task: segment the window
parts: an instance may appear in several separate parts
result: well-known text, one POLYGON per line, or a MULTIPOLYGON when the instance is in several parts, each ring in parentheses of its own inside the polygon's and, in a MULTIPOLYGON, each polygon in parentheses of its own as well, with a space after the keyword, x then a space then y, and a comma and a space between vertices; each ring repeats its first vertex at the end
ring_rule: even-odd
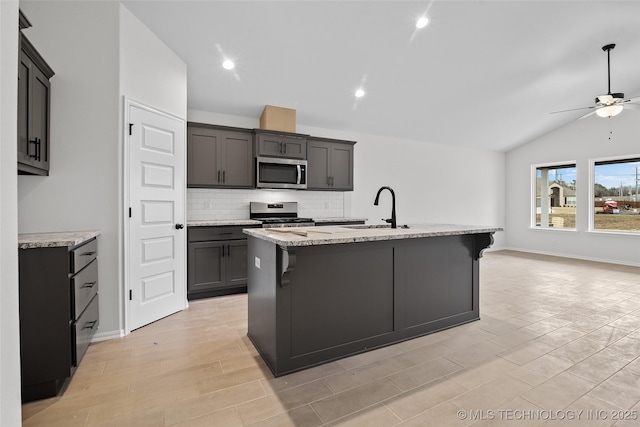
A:
POLYGON ((629 232, 640 232, 640 157, 602 161, 595 161, 593 169, 594 174, 593 203, 594 214, 593 219, 593 229, 629 232))
POLYGON ((532 215, 534 226, 542 228, 554 228, 575 229, 576 205, 576 163, 538 166, 535 169, 535 210, 532 215))

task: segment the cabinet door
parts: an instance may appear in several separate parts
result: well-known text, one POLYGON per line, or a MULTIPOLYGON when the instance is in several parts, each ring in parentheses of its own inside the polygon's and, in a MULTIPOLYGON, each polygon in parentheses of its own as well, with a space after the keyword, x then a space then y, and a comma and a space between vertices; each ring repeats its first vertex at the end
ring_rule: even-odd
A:
POLYGON ((217 288, 225 285, 225 277, 226 271, 225 260, 223 254, 226 246, 225 242, 217 241, 208 242, 189 243, 188 266, 188 292, 209 290, 217 288))
POLYGON ((29 141, 36 141, 30 149, 35 151, 35 161, 34 166, 49 172, 49 133, 50 83, 44 74, 37 67, 33 66, 31 70, 30 88, 30 119, 29 128, 30 130, 29 141))
POLYGON ((203 187, 220 185, 222 181, 222 172, 219 165, 219 159, 222 151, 219 131, 211 129, 193 127, 189 127, 187 137, 187 187, 203 187))
POLYGON ((287 136, 283 136, 283 151, 282 153, 283 157, 301 159, 307 159, 307 142, 306 138, 287 136))
POLYGON ((18 136, 17 147, 18 163, 31 165, 33 160, 29 155, 29 98, 29 81, 31 62, 23 53, 20 59, 18 74, 18 136))
POLYGON ((247 239, 242 240, 234 241, 228 241, 227 244, 227 285, 247 285, 247 239))
POLYGON ((329 143, 320 141, 313 141, 309 140, 307 148, 307 159, 308 163, 307 168, 307 189, 330 189, 330 156, 331 146, 329 143))
POLYGON ((353 190, 353 157, 354 147, 350 144, 333 143, 331 147, 330 157, 331 165, 330 173, 331 189, 346 191, 353 190))
POLYGON ((253 136, 251 133, 237 132, 221 132, 221 136, 223 151, 223 155, 221 164, 222 172, 222 185, 227 187, 242 188, 253 188, 253 183, 252 150, 253 136))
POLYGON ((283 147, 283 143, 281 135, 263 134, 256 134, 257 148, 257 155, 262 156, 275 156, 279 157, 282 155, 283 147))

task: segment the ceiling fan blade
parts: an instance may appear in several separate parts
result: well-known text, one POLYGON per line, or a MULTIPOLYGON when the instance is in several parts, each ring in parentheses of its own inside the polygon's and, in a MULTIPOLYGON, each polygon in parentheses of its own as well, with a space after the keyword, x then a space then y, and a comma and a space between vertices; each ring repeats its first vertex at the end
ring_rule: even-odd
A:
POLYGON ((640 110, 640 104, 631 103, 628 103, 624 104, 624 109, 640 110))
POLYGON ((584 107, 572 109, 556 111, 549 113, 552 114, 561 113, 574 111, 590 109, 594 109, 596 107, 591 106, 589 107, 584 107))
POLYGON ((588 117, 596 113, 596 111, 592 111, 578 118, 577 120, 580 120, 588 117))

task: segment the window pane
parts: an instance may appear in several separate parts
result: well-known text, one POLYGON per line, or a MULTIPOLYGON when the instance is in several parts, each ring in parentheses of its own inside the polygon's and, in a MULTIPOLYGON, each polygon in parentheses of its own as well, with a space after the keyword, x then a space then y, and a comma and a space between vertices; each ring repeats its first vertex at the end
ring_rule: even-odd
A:
POLYGON ((593 196, 593 205, 595 211, 593 229, 598 230, 611 230, 633 232, 640 232, 640 158, 635 158, 620 160, 595 162, 594 171, 595 182, 593 196))
POLYGON ((557 228, 575 228, 576 202, 576 168, 575 164, 566 164, 568 165, 544 166, 536 168, 536 202, 535 223, 537 227, 546 228, 552 227, 557 228))

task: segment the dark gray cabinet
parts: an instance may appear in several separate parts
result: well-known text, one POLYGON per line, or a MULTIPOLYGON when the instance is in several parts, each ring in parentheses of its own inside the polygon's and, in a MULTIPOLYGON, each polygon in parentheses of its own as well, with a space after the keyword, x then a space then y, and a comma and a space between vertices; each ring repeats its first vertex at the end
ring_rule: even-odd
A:
POLYGON ((202 124, 188 123, 187 132, 187 187, 227 188, 253 188, 253 135, 251 131, 232 128, 226 128, 202 124))
MULTIPOLYGON (((24 35, 20 34, 20 44, 18 78, 18 113, 17 168, 19 174, 48 175, 50 167, 50 96, 51 89, 49 80, 55 73, 24 35)), ((20 29, 27 28, 31 25, 20 11, 20 29)))
POLYGON ((247 237, 242 232, 242 228, 257 227, 253 226, 188 227, 188 300, 246 291, 247 281, 247 237))
POLYGON ((98 302, 98 275, 97 240, 93 238, 75 247, 40 247, 19 250, 19 295, 22 398, 24 402, 55 396, 63 392, 83 357, 99 325, 98 302))
POLYGON ((354 141, 346 141, 323 138, 310 137, 307 142, 307 154, 308 166, 307 168, 308 180, 307 188, 311 190, 353 191, 353 168, 354 141))
POLYGON ((307 135, 287 133, 255 129, 255 151, 257 156, 275 157, 301 159, 306 159, 307 153, 307 135))

